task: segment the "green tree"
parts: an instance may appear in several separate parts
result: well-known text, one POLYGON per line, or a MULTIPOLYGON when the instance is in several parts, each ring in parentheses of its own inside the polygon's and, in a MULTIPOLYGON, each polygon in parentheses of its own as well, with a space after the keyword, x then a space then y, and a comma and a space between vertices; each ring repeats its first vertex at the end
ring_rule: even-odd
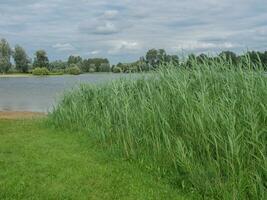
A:
POLYGON ((59 70, 66 69, 68 66, 67 62, 66 62, 59 60, 55 60, 57 61, 53 61, 49 63, 49 70, 51 71, 55 70, 59 70))
POLYGON ((95 67, 96 72, 101 72, 102 68, 101 70, 101 65, 104 64, 108 64, 109 66, 109 60, 106 58, 91 58, 87 60, 87 61, 89 65, 93 64, 95 67))
POLYGON ((169 58, 170 60, 170 55, 169 57, 164 49, 150 49, 146 54, 146 60, 148 64, 154 68, 156 68, 161 64, 169 63, 168 62, 169 58))
POLYGON ((21 46, 17 45, 15 47, 14 53, 13 51, 13 56, 15 63, 16 70, 20 71, 18 72, 24 72, 22 73, 28 72, 30 61, 29 57, 27 56, 26 52, 21 46))
POLYGON ((179 65, 179 57, 176 55, 166 55, 165 62, 166 63, 171 63, 176 66, 179 65))
POLYGON ((232 63, 236 65, 238 63, 238 59, 236 54, 234 52, 230 51, 224 51, 220 53, 219 56, 220 57, 226 60, 226 61, 230 61, 232 63))
POLYGON ((146 60, 148 63, 149 64, 154 68, 156 68, 158 64, 159 60, 158 55, 158 50, 154 49, 150 49, 146 54, 146 60))
POLYGON ((12 51, 9 44, 6 39, 1 39, 0 42, 0 71, 1 73, 5 73, 9 71, 11 67, 12 66, 10 61, 12 53, 12 51))
POLYGON ((99 72, 110 72, 111 70, 110 64, 108 63, 101 63, 99 67, 99 72))
POLYGON ((71 55, 70 57, 69 55, 68 61, 67 61, 69 66, 72 64, 74 64, 78 66, 82 63, 83 60, 82 57, 78 56, 71 55))
POLYGON ((35 68, 39 67, 42 68, 44 67, 48 69, 49 67, 49 59, 48 59, 46 51, 42 50, 37 50, 39 51, 36 51, 34 60, 33 67, 35 68))

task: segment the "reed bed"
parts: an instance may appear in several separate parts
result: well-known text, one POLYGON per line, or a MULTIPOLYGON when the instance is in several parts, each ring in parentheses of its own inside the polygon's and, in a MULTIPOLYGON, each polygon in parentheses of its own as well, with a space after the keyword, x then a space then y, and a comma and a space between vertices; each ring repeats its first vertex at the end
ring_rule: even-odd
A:
POLYGON ((78 89, 66 93, 49 117, 49 124, 59 128, 84 131, 97 140, 110 150, 127 159, 139 162, 143 166, 148 168, 157 175, 166 177, 174 186, 186 192, 192 193, 204 199, 266 199, 267 195, 267 84, 267 78, 261 69, 260 63, 252 65, 248 58, 239 66, 234 66, 228 61, 224 60, 198 63, 193 61, 190 68, 171 66, 163 66, 160 70, 136 79, 124 79, 99 86, 83 85, 78 89))

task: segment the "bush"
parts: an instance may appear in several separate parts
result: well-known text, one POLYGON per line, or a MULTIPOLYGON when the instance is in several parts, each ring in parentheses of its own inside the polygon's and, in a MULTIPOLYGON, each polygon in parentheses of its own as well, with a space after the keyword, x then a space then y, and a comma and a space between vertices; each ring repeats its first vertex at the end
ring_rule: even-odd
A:
POLYGON ((32 74, 35 75, 40 76, 49 75, 49 70, 46 68, 42 68, 38 67, 32 70, 32 74))
POLYGON ((77 75, 81 74, 81 71, 79 67, 73 64, 71 64, 70 67, 68 67, 65 71, 65 73, 73 75, 77 75))
POLYGON ((50 71, 50 75, 64 75, 64 69, 54 69, 50 71))
POLYGON ((89 71, 89 73, 94 73, 95 72, 95 68, 90 68, 89 71))
POLYGON ((123 70, 119 67, 114 67, 113 70, 114 73, 121 73, 122 71, 123 70))

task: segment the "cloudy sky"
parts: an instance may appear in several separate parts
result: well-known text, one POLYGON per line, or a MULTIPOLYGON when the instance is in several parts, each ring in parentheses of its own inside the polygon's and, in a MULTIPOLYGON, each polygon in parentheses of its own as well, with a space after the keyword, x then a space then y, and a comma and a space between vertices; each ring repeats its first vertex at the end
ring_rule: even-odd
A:
POLYGON ((84 57, 107 57, 114 63, 120 60, 124 62, 132 61, 140 57, 150 48, 164 48, 171 54, 183 54, 187 52, 217 52, 223 50, 229 50, 241 53, 247 49, 260 50, 267 50, 267 0, 261 0, 115 0, 21 0, 0 0, 0 37, 8 39, 12 46, 19 44, 23 46, 32 57, 36 49, 46 49, 51 60, 60 59, 65 59, 71 54, 78 54, 84 57))

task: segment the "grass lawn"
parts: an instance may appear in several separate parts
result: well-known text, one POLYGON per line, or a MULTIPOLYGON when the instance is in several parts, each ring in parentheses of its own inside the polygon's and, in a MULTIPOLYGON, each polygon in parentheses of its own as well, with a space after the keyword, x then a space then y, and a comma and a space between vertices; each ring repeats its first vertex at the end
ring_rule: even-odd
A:
POLYGON ((81 134, 69 134, 44 127, 40 122, 33 120, 0 120, 0 199, 76 199, 99 199, 103 200, 116 199, 130 199, 137 200, 142 199, 146 200, 151 199, 185 199, 161 179, 155 177, 140 169, 134 164, 125 161, 112 159, 109 155, 105 154, 97 145, 89 140, 88 136, 81 134))

